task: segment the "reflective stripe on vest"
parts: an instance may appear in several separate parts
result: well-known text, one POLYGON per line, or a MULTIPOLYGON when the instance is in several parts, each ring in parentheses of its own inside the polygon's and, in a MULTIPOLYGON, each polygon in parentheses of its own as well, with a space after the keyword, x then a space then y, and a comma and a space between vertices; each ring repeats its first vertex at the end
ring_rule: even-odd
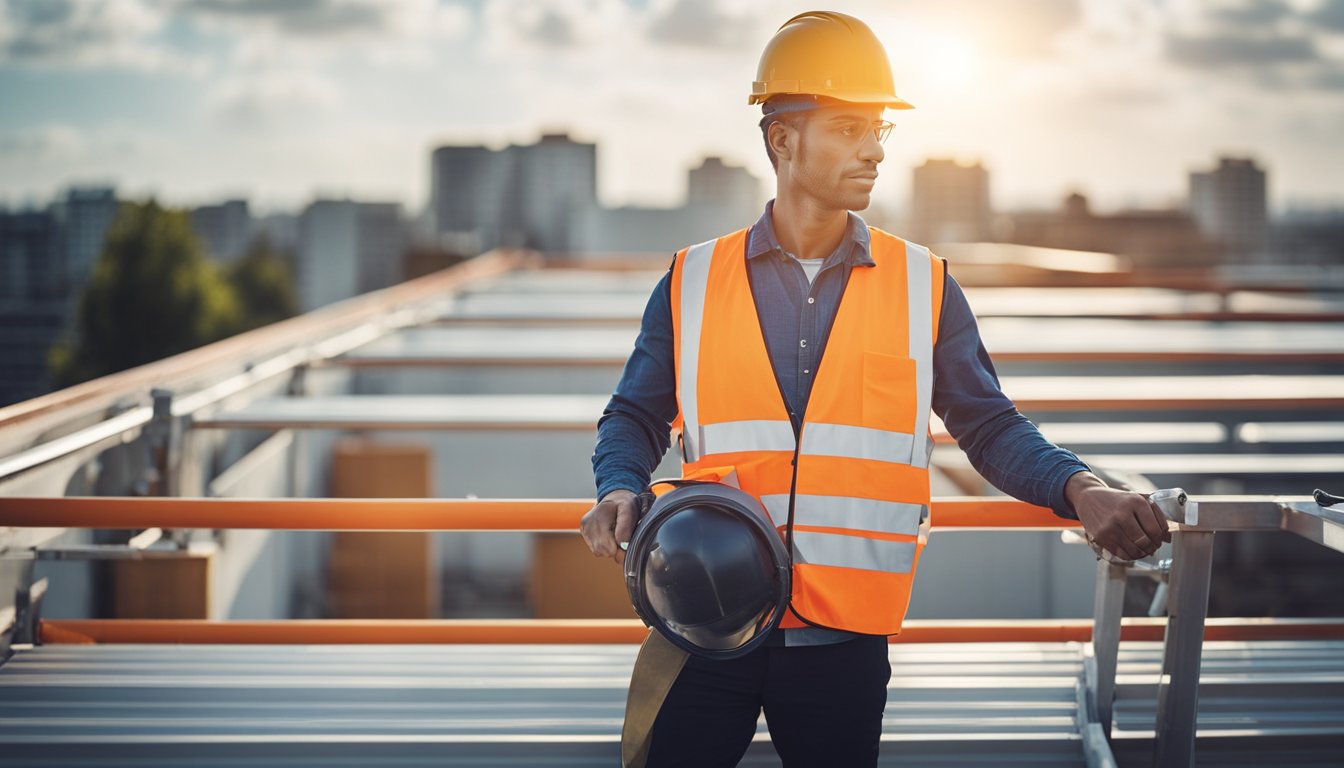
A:
POLYGON ((872 229, 873 267, 853 267, 823 355, 816 366, 812 392, 797 433, 778 387, 750 287, 744 230, 679 252, 672 273, 672 308, 684 477, 712 479, 734 472, 741 488, 760 499, 790 546, 793 560, 791 610, 781 627, 815 625, 873 634, 898 633, 907 607, 913 576, 929 527, 929 412, 932 396, 932 358, 942 291, 942 267, 925 249, 872 229))
POLYGON ((691 463, 702 456, 698 414, 699 338, 702 332, 703 308, 711 260, 716 241, 708 241, 689 248, 682 258, 681 278, 682 298, 680 309, 680 334, 683 339, 695 339, 696 343, 682 345, 676 352, 679 364, 678 387, 684 460, 691 463))
POLYGON ((909 573, 913 570, 916 551, 916 541, 896 541, 798 530, 793 533, 793 556, 796 564, 832 566, 863 570, 902 574, 909 573))
MULTIPOLYGON (((801 526, 853 529, 859 531, 918 536, 920 524, 928 514, 928 505, 886 501, 866 498, 801 494, 794 497, 794 525, 801 526)), ((789 495, 785 494, 768 494, 760 498, 775 523, 781 526, 788 518, 789 495)))

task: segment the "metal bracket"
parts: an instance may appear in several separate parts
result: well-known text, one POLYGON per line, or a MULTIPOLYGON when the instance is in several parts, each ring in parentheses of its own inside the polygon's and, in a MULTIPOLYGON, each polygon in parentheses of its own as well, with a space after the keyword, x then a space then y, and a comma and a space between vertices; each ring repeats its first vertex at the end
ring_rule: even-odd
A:
POLYGON ((178 493, 178 468, 180 457, 180 432, 173 414, 173 394, 170 390, 156 388, 151 391, 152 402, 152 417, 143 430, 150 454, 150 467, 141 483, 142 496, 172 496, 178 493))
POLYGON ((48 578, 43 578, 25 588, 17 589, 15 595, 15 617, 12 631, 10 635, 10 644, 31 644, 36 642, 38 625, 43 599, 49 587, 48 578))

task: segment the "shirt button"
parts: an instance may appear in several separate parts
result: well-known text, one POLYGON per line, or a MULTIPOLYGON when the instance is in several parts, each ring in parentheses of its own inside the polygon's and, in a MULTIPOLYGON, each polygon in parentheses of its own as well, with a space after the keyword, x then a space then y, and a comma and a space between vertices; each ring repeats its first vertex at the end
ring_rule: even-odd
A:
POLYGON ((815 298, 810 296, 807 300, 808 305, 809 304, 814 304, 815 302, 815 298))
POLYGON ((800 347, 805 348, 806 348, 807 344, 807 342, 804 338, 803 340, 800 340, 800 347))
POLYGON ((806 369, 802 372, 805 374, 810 374, 810 370, 806 369))

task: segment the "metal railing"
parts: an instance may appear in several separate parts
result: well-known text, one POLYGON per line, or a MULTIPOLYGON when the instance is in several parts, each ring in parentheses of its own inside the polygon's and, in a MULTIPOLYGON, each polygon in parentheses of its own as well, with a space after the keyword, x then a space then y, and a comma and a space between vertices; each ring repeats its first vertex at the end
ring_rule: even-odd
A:
POLYGON ((164 417, 183 418, 276 377, 301 371, 307 366, 335 357, 399 328, 425 323, 443 313, 443 303, 465 284, 535 263, 534 253, 501 251, 479 257, 446 270, 332 305, 181 354, 104 377, 0 409, 0 452, 0 481, 57 460, 126 440, 155 420, 154 392, 170 397, 164 417), (170 390, 184 393, 173 400, 170 390))
POLYGON ((1167 582, 1161 677, 1158 686, 1153 765, 1162 768, 1193 764, 1202 645, 1205 638, 1214 537, 1218 531, 1287 531, 1337 551, 1344 551, 1344 513, 1322 505, 1317 498, 1213 497, 1194 499, 1178 488, 1155 492, 1150 497, 1169 519, 1172 532, 1172 556, 1169 560, 1129 562, 1098 554, 1092 638, 1084 665, 1080 707, 1085 745, 1096 745, 1099 735, 1110 739, 1126 580, 1132 571, 1142 570, 1167 582))
MULTIPOLYGON (((1214 534, 1219 531, 1288 531, 1335 550, 1344 551, 1344 511, 1333 510, 1310 498, 1216 497, 1193 499, 1177 488, 1153 493, 1153 500, 1171 521, 1173 557, 1158 563, 1120 561, 1099 552, 1093 622, 986 623, 911 622, 903 642, 964 642, 1015 639, 1090 641, 1079 688, 1079 728, 1089 765, 1114 765, 1109 746, 1119 642, 1137 637, 1144 625, 1121 620, 1126 578, 1135 569, 1170 576, 1161 682, 1158 687, 1154 765, 1164 768, 1190 765, 1193 760, 1202 643, 1208 635, 1207 608, 1214 534)), ((237 499, 87 497, 36 498, 4 497, 0 499, 0 526, 135 529, 241 528, 283 530, 452 530, 575 531, 575 522, 591 502, 587 500, 324 499, 241 500, 237 499)), ((69 621, 44 623, 36 634, 46 642, 388 642, 395 638, 405 642, 636 642, 645 632, 635 621, 392 622, 368 621, 249 622, 69 621)), ((935 499, 930 513, 936 529, 1058 529, 1075 536, 1080 524, 1056 517, 1050 510, 1011 500, 969 498, 935 499)), ((1264 637, 1344 637, 1344 622, 1289 623, 1268 634, 1263 625, 1243 624, 1244 634, 1224 621, 1221 635, 1264 637)))

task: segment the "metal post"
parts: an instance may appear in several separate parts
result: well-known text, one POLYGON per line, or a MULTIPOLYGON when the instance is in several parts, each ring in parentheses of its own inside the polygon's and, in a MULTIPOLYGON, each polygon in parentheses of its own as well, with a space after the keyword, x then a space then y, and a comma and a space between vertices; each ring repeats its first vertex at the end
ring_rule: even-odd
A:
POLYGON ((172 411, 173 393, 168 390, 155 388, 151 391, 153 410, 151 419, 144 430, 151 457, 151 467, 144 494, 151 496, 173 496, 178 494, 179 480, 177 476, 179 443, 176 424, 172 411))
MULTIPOLYGON (((302 452, 310 440, 301 430, 293 433, 294 438, 287 453, 287 473, 290 486, 288 491, 291 496, 302 496, 307 489, 303 480, 302 452)), ((290 397, 304 397, 309 393, 308 382, 309 365, 304 362, 293 367, 287 387, 286 395, 290 397)))
POLYGON ((1093 654, 1096 666, 1095 688, 1092 692, 1094 709, 1104 734, 1110 737, 1121 622, 1128 569, 1123 565, 1110 562, 1104 559, 1098 559, 1094 606, 1094 623, 1092 637, 1093 654))
POLYGON ((1168 599, 1168 620, 1164 640, 1162 674, 1159 684, 1155 729, 1154 764, 1155 768, 1185 768, 1192 764, 1195 744, 1199 678, 1205 622, 1207 615, 1214 531, 1182 529, 1173 533, 1173 560, 1168 599))

